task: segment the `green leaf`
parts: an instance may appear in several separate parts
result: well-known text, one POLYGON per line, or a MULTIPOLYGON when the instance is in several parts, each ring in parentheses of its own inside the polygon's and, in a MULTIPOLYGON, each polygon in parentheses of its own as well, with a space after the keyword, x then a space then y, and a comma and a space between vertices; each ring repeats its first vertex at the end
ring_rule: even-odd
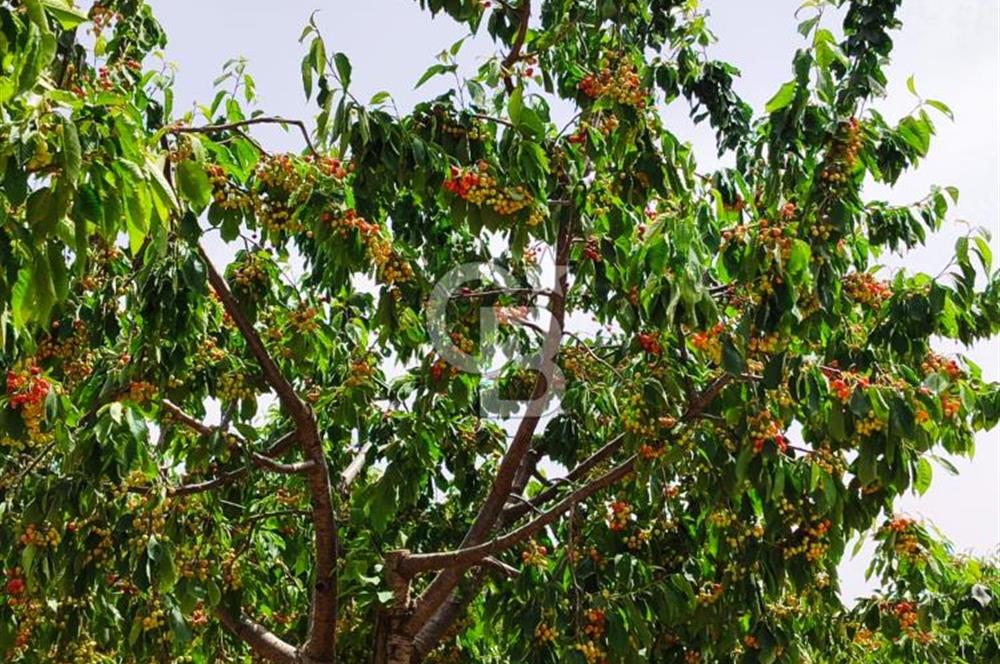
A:
POLYGON ((746 365, 744 358, 736 348, 730 339, 726 338, 723 343, 722 364, 724 369, 731 374, 738 375, 744 372, 746 365))
POLYGON ((334 54, 334 61, 341 84, 345 90, 350 86, 352 71, 352 66, 347 56, 340 52, 334 54))
POLYGON ((508 103, 508 114, 511 121, 515 126, 521 125, 521 113, 523 106, 523 86, 517 86, 511 94, 508 103))
POLYGON ((79 177, 82 162, 81 147, 78 132, 76 126, 72 120, 64 117, 62 121, 63 175, 69 182, 75 184, 79 177))
POLYGON ((416 84, 414 89, 418 89, 433 77, 442 74, 452 72, 457 70, 457 66, 453 65, 445 65, 437 63, 428 68, 420 78, 416 84))
POLYGON ((212 200, 212 187, 204 168, 202 164, 191 160, 185 160, 179 164, 176 171, 178 187, 182 196, 189 202, 196 213, 201 213, 212 200))
POLYGON ((302 60, 300 65, 302 84, 306 99, 307 101, 311 98, 313 86, 313 69, 311 57, 307 54, 302 60))
POLYGON ((70 30, 89 20, 87 14, 73 7, 71 3, 64 0, 42 0, 42 3, 45 7, 46 12, 58 21, 64 30, 70 30))
POLYGON ((926 458, 922 457, 918 461, 916 471, 916 475, 914 479, 914 488, 919 495, 924 495, 931 485, 933 474, 932 466, 926 458))
POLYGON ((798 87, 797 81, 789 81, 782 85, 778 91, 766 104, 765 109, 767 113, 773 113, 786 107, 794 100, 798 87))
POLYGON ((943 102, 937 100, 929 99, 924 101, 924 103, 940 112, 950 119, 954 121, 954 114, 950 107, 943 102))

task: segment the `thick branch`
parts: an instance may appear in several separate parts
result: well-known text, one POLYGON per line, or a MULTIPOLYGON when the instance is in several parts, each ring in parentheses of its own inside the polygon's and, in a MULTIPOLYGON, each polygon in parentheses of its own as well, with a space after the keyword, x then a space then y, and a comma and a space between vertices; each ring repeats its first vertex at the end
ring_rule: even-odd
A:
POLYGON ((557 496, 561 485, 567 482, 571 484, 585 477, 595 468, 608 459, 622 447, 625 438, 622 433, 614 438, 570 471, 564 478, 541 492, 530 501, 521 502, 508 506, 503 512, 503 520, 509 523, 515 521, 531 510, 543 505, 557 496))
POLYGON ((261 625, 240 614, 235 616, 219 606, 215 612, 217 617, 227 630, 249 645, 256 654, 270 662, 277 664, 300 664, 300 659, 295 648, 278 637, 261 625))
POLYGON ((243 337, 250 351, 260 365, 266 381, 276 393, 281 405, 295 423, 297 437, 304 456, 309 463, 306 478, 310 490, 314 536, 315 575, 308 633, 301 653, 312 661, 325 663, 336 661, 336 623, 338 610, 337 575, 338 537, 332 500, 330 479, 321 437, 312 411, 299 397, 265 347, 252 322, 241 309, 223 277, 215 268, 204 249, 199 245, 198 249, 208 275, 209 282, 243 337))
MULTIPOLYGON (((517 478, 527 478, 529 474, 520 472, 531 446, 531 441, 547 402, 543 397, 551 387, 556 357, 560 347, 565 319, 569 253, 571 246, 572 214, 567 214, 561 218, 556 244, 555 261, 555 281, 549 301, 551 318, 548 332, 543 342, 542 359, 534 392, 507 451, 500 463, 492 486, 473 523, 463 539, 460 548, 472 547, 483 542, 494 528, 517 478)), ((438 568, 442 570, 418 598, 413 614, 405 626, 407 633, 413 636, 445 601, 460 581, 463 570, 456 568, 438 568)), ((528 0, 523 1, 527 12, 530 5, 528 0)))
POLYGON ((567 511, 577 504, 626 477, 634 471, 637 457, 633 456, 626 461, 584 486, 570 493, 543 514, 505 535, 479 545, 446 552, 423 554, 415 554, 402 558, 398 563, 397 571, 405 576, 410 576, 429 571, 444 569, 461 569, 477 564, 485 558, 502 552, 527 539, 545 527, 555 522, 567 511))
POLYGON ((174 126, 169 129, 169 133, 176 134, 192 133, 205 134, 211 134, 226 131, 238 132, 240 128, 253 125, 268 124, 291 125, 296 126, 301 133, 311 154, 316 157, 320 157, 313 144, 306 127, 303 121, 278 117, 260 117, 242 121, 197 127, 174 126))
MULTIPOLYGON (((417 656, 421 657, 433 649, 447 633, 451 626, 465 611, 469 603, 478 593, 485 581, 485 575, 479 575, 463 593, 457 588, 453 589, 443 604, 433 613, 419 630, 414 639, 414 650, 417 656)), ((560 485, 568 482, 574 482, 587 476, 592 469, 598 466, 620 449, 624 441, 624 436, 619 435, 568 473, 564 481, 557 482, 530 501, 522 500, 519 504, 510 506, 503 512, 501 522, 506 525, 513 523, 530 511, 538 512, 539 506, 555 498, 560 485)), ((719 378, 690 403, 680 421, 685 422, 698 418, 731 380, 731 376, 726 375, 719 378)), ((568 499, 570 510, 576 499, 571 495, 568 499)), ((516 495, 520 495, 524 487, 516 487, 516 495)))

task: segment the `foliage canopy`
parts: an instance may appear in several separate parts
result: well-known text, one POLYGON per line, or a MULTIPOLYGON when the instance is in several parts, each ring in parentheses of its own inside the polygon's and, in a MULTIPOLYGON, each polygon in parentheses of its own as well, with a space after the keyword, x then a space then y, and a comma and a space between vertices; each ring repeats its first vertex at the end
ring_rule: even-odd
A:
POLYGON ((0 407, 0 552, 4 569, 0 651, 16 662, 251 662, 440 662, 985 662, 1000 659, 1000 577, 994 563, 956 558, 925 526, 893 513, 894 500, 908 490, 926 491, 940 454, 972 454, 974 434, 998 423, 1000 392, 971 361, 936 354, 935 338, 970 344, 1000 330, 1000 281, 984 234, 961 237, 948 273, 879 275, 879 257, 913 249, 943 224, 959 192, 944 187, 905 207, 862 197, 865 182, 894 183, 927 154, 943 103, 921 99, 912 113, 894 122, 877 112, 901 0, 808 1, 792 75, 758 116, 732 89, 737 70, 704 54, 713 38, 695 0, 420 0, 496 43, 499 55, 461 79, 458 42, 417 83, 455 73, 455 88, 402 114, 385 92, 362 104, 352 93, 350 59, 329 49, 314 21, 301 34, 303 89, 319 110, 309 122, 268 116, 256 108, 253 80, 240 60, 227 64, 214 99, 196 114, 174 112, 171 72, 152 66, 167 37, 142 0, 105 0, 83 13, 68 0, 0 0, 0 363, 8 373, 0 407), (874 535, 883 593, 848 610, 838 599, 836 569, 850 539, 874 535), (728 167, 699 172, 691 148, 664 126, 660 110, 688 102, 697 121, 711 123, 728 167), (482 364, 542 348, 538 362, 508 361, 498 374, 456 370, 435 334, 482 364), (485 266, 476 279, 447 295, 441 317, 426 316, 435 288, 457 265, 485 266), (252 135, 263 124, 280 124, 303 137, 300 154, 274 154, 252 135), (501 323, 488 335, 479 324, 484 308, 501 323), (518 412, 486 393, 527 402, 518 412))

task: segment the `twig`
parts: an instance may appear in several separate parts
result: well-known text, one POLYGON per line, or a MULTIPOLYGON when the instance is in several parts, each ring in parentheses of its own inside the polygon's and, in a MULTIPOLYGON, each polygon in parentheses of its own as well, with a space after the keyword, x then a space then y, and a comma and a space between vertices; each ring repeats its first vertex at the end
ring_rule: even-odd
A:
POLYGON ((255 125, 266 124, 293 125, 299 129, 306 143, 311 154, 316 158, 320 157, 312 142, 305 124, 301 121, 279 117, 260 117, 242 121, 196 127, 173 126, 168 129, 168 133, 177 134, 191 133, 204 134, 209 134, 226 131, 236 131, 243 127, 255 125))

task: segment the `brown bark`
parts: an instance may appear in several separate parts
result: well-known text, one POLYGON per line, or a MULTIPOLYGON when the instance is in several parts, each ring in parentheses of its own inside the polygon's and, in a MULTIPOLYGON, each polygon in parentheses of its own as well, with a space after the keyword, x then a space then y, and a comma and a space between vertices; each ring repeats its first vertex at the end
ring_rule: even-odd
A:
POLYGON ((338 543, 329 473, 322 442, 314 416, 307 404, 301 400, 265 347, 253 324, 242 310, 221 274, 217 271, 203 248, 199 245, 198 250, 207 271, 209 282, 242 335, 250 351, 260 365, 267 383, 277 394, 280 404, 294 423, 298 440, 304 456, 309 465, 304 471, 311 496, 312 519, 314 526, 314 577, 309 626, 301 654, 310 661, 323 664, 336 662, 336 625, 338 609, 337 570, 338 543))

